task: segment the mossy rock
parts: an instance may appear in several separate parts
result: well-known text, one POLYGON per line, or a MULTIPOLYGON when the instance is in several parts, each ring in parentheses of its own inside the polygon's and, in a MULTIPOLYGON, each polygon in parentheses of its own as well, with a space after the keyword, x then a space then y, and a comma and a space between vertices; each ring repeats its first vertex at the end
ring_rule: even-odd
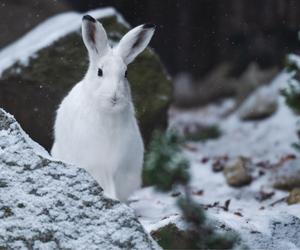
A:
MULTIPOLYGON (((81 37, 80 28, 76 32, 70 33, 64 37, 54 42, 49 46, 38 51, 30 59, 27 65, 22 64, 18 62, 9 68, 4 72, 0 81, 0 106, 14 114, 24 128, 31 136, 35 140, 48 149, 52 146, 52 130, 55 114, 57 107, 63 98, 74 85, 83 78, 88 66, 88 56, 81 37)), ((145 141, 148 141, 154 129, 166 127, 166 111, 170 99, 171 83, 159 58, 151 49, 146 49, 128 68, 128 77, 131 84, 134 101, 141 130, 145 141)), ((117 21, 117 16, 111 16, 100 20, 104 26, 112 43, 118 41, 128 30, 127 26, 117 21)))
POLYGON ((191 141, 199 141, 204 142, 208 140, 214 139, 218 139, 222 134, 222 132, 218 126, 216 125, 212 125, 210 126, 206 126, 198 127, 197 130, 193 131, 189 131, 185 133, 185 139, 191 141))
POLYGON ((178 228, 174 223, 170 223, 163 227, 151 232, 151 235, 158 243, 163 249, 232 249, 237 240, 237 236, 233 237, 233 235, 223 235, 216 233, 213 234, 212 231, 206 230, 203 228, 201 231, 201 237, 199 237, 199 233, 194 230, 188 230, 184 231, 184 230, 178 228))

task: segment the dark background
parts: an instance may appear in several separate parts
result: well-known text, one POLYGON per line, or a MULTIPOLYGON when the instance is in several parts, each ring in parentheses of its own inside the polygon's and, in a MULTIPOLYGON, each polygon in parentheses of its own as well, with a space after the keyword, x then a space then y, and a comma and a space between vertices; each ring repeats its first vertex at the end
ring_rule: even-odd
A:
POLYGON ((256 62, 264 69, 276 65, 283 65, 285 55, 289 52, 299 52, 298 31, 300 27, 300 0, 294 0, 167 0, 45 0, 1 0, 0 11, 2 19, 0 26, 2 31, 0 35, 0 46, 3 47, 48 17, 57 13, 70 10, 74 10, 83 12, 95 8, 107 6, 113 6, 122 13, 126 20, 134 26, 148 22, 155 23, 158 27, 157 32, 151 44, 162 58, 169 72, 174 76, 181 72, 189 72, 196 78, 202 77, 223 61, 233 63, 232 75, 240 75, 251 62, 256 62))
POLYGON ((68 0, 76 9, 83 11, 100 6, 115 6, 133 26, 145 22, 152 22, 158 25, 158 32, 153 41, 152 45, 159 53, 167 65, 169 70, 173 75, 181 71, 191 71, 196 77, 204 74, 223 61, 233 61, 237 73, 241 73, 251 61, 255 61, 263 68, 281 64, 284 56, 288 52, 297 50, 299 46, 297 36, 300 26, 300 1, 294 0, 179 0, 153 0, 149 1, 139 0, 115 1, 117 0, 100 1, 92 0, 88 1, 68 0))

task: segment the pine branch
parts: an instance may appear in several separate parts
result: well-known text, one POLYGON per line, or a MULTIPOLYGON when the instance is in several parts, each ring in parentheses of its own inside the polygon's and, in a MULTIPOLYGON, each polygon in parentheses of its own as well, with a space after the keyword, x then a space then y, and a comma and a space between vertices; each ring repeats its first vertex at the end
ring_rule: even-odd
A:
MULTIPOLYGON (((185 192, 183 196, 178 199, 177 203, 182 212, 183 217, 189 227, 189 229, 185 232, 176 231, 173 226, 166 227, 166 229, 161 229, 159 237, 159 242, 163 247, 168 248, 173 247, 169 245, 174 234, 174 232, 184 238, 179 240, 182 245, 178 247, 193 249, 221 248, 226 249, 232 248, 234 244, 233 238, 226 235, 221 235, 215 232, 212 227, 207 224, 204 210, 201 205, 194 202, 191 196, 188 184, 190 177, 188 170, 189 166, 189 162, 184 155, 182 151, 182 147, 183 141, 173 129, 165 134, 160 132, 156 132, 150 145, 149 151, 146 157, 144 177, 148 184, 153 185, 158 189, 165 192, 173 190, 172 188, 179 185, 182 186, 185 192)), ((179 239, 173 239, 177 241, 179 239)))

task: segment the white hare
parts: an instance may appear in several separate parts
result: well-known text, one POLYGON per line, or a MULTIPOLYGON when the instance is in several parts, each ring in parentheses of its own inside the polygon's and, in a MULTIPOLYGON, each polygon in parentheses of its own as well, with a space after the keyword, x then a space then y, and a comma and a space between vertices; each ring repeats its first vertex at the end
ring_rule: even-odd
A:
POLYGON ((128 32, 114 48, 109 47, 107 35, 102 25, 91 16, 85 15, 82 21, 82 32, 83 40, 88 51, 90 63, 88 70, 83 80, 76 84, 59 106, 54 127, 54 143, 51 153, 54 158, 84 167, 99 183, 107 196, 124 201, 128 198, 131 193, 140 187, 144 148, 142 138, 137 123, 129 85, 127 78, 127 65, 133 61, 137 55, 145 49, 153 36, 155 27, 149 24, 141 25, 128 32))

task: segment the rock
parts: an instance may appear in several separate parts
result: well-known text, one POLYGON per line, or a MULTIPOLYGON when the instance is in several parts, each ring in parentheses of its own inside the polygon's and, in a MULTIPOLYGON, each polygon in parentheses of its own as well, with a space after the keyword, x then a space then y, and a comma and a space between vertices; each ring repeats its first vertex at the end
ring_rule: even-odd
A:
POLYGON ((220 172, 224 170, 224 165, 225 167, 227 160, 228 162, 228 156, 221 156, 217 157, 214 157, 212 165, 212 171, 215 172, 220 172))
MULTIPOLYGON (((210 104, 206 106, 190 109, 186 109, 178 108, 172 105, 167 112, 169 117, 168 122, 169 127, 177 130, 181 135, 202 133, 203 132, 214 132, 213 134, 217 135, 221 135, 218 125, 227 117, 231 114, 235 107, 236 103, 234 99, 225 99, 218 102, 210 104)), ((213 136, 214 138, 219 137, 217 136, 213 136)))
POLYGON ((251 231, 250 234, 242 236, 246 241, 251 242, 250 249, 270 249, 275 250, 288 249, 292 250, 293 249, 300 249, 300 244, 299 240, 300 234, 300 219, 294 216, 288 215, 283 212, 277 218, 273 218, 268 225, 268 229, 267 233, 263 231, 251 231))
POLYGON ((261 86, 268 84, 277 76, 280 71, 281 70, 277 67, 265 68, 261 68, 257 63, 254 62, 250 63, 246 69, 239 78, 236 84, 237 84, 238 100, 240 103, 242 102, 249 96, 258 88, 261 86))
POLYGON ((180 228, 174 223, 170 223, 162 227, 157 230, 151 232, 152 237, 158 241, 161 246, 165 249, 232 249, 235 243, 234 241, 238 236, 232 237, 234 235, 223 234, 225 235, 217 234, 211 235, 208 228, 203 227, 201 232, 202 240, 200 239, 197 241, 203 243, 198 245, 195 242, 195 238, 196 240, 200 233, 193 230, 184 230, 180 228), (205 241, 204 238, 209 238, 210 240, 205 241))
POLYGON ((290 193, 288 197, 287 202, 289 205, 296 204, 300 204, 300 188, 294 188, 290 193))
POLYGON ((270 181, 275 188, 286 190, 291 190, 295 188, 300 188, 300 159, 294 159, 292 160, 286 161, 282 164, 284 165, 278 166, 272 173, 272 177, 271 175, 270 181))
POLYGON ((235 78, 229 75, 232 66, 228 63, 222 63, 214 68, 203 77, 200 79, 194 79, 189 75, 185 73, 178 74, 174 79, 174 90, 173 103, 175 107, 180 108, 189 108, 209 105, 213 102, 216 102, 225 99, 234 97, 237 93, 236 92, 237 86, 237 82, 235 78))
POLYGON ((202 78, 194 80, 186 74, 179 74, 174 80, 174 98, 173 103, 176 107, 187 108, 198 106, 203 106, 228 98, 236 98, 238 104, 245 100, 258 87, 269 83, 277 74, 279 70, 275 67, 267 69, 261 69, 256 63, 252 63, 240 73, 234 72, 232 64, 226 62, 218 65, 210 71, 202 78))
POLYGON ((222 135, 222 131, 220 129, 217 125, 209 126, 203 126, 196 124, 190 124, 193 126, 186 127, 185 131, 184 132, 184 138, 189 141, 200 141, 204 142, 208 140, 217 139, 222 135))
POLYGON ((0 226, 0 249, 160 249, 157 245, 145 231, 135 216, 133 210, 124 204, 104 197, 101 188, 84 169, 69 165, 53 160, 44 149, 34 142, 26 135, 12 116, 0 108, 0 226))
MULTIPOLYGON (((13 113, 25 130, 38 142, 48 149, 52 146, 52 130, 55 112, 59 103, 66 94, 84 75, 88 66, 88 58, 80 33, 81 19, 82 15, 75 13, 66 13, 49 19, 18 42, 0 53, 0 68, 6 68, 1 65, 8 61, 18 61, 5 70, 0 81, 0 106, 13 113), (21 51, 21 57, 17 54, 12 56, 15 50, 21 51), (46 34, 48 30, 54 38, 50 37, 46 34), (62 22, 66 30, 61 30, 62 22), (27 46, 32 50, 28 53, 27 46)), ((147 49, 128 67, 128 77, 130 81, 138 118, 144 139, 148 141, 155 128, 163 127, 166 123, 166 112, 169 101, 171 83, 159 58, 151 49, 147 49)), ((94 11, 90 13, 101 21, 107 31, 112 44, 119 40, 128 30, 128 26, 114 9, 107 8, 94 11)))
POLYGON ((173 104, 176 106, 180 107, 191 106, 198 98, 198 97, 194 80, 193 80, 191 75, 187 73, 179 73, 174 77, 173 82, 173 104))
POLYGON ((225 165, 223 172, 227 181, 228 185, 235 187, 239 187, 250 184, 252 180, 252 177, 250 173, 251 162, 248 158, 240 157, 237 158, 232 160, 225 165))
POLYGON ((277 109, 278 103, 277 105, 278 94, 269 87, 268 86, 264 86, 259 88, 243 102, 241 106, 238 111, 238 115, 240 119, 245 120, 254 120, 266 118, 272 115, 277 109))

